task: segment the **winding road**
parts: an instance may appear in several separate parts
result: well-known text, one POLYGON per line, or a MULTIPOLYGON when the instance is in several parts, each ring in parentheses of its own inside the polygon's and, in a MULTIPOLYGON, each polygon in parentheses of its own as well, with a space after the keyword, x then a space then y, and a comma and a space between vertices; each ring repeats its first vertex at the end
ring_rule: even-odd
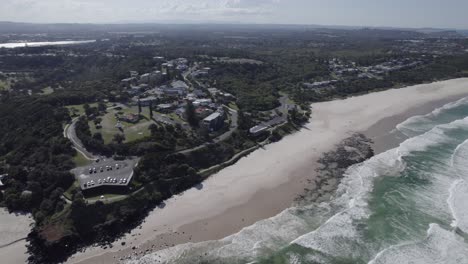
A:
POLYGON ((93 161, 97 159, 98 158, 88 151, 86 149, 83 145, 79 138, 77 136, 75 128, 76 122, 78 121, 79 117, 77 117, 73 119, 71 123, 66 125, 64 129, 64 137, 69 139, 73 144, 73 147, 79 152, 87 159, 93 161))

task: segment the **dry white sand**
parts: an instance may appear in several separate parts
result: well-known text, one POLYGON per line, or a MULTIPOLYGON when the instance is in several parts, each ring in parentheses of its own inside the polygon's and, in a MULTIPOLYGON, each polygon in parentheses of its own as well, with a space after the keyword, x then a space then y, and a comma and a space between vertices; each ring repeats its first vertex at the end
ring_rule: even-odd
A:
POLYGON ((24 239, 31 230, 30 226, 33 222, 32 218, 28 215, 18 214, 9 214, 3 207, 0 211, 0 263, 25 263, 28 257, 26 253, 26 242, 24 239))
MULTIPOLYGON (((69 263, 114 263, 119 258, 132 253, 131 246, 137 246, 140 254, 147 250, 152 251, 175 244, 206 240, 218 239, 236 232, 242 228, 262 219, 273 216, 289 206, 296 195, 300 194, 305 186, 306 179, 314 178, 315 162, 321 154, 332 149, 334 145, 355 132, 364 132, 382 120, 397 116, 410 116, 416 114, 410 110, 429 105, 431 110, 442 105, 444 100, 468 96, 468 79, 456 79, 447 81, 379 92, 342 100, 313 104, 311 122, 302 130, 262 149, 257 150, 234 165, 223 170, 205 181, 201 190, 193 188, 178 196, 168 200, 164 208, 158 208, 151 212, 141 227, 113 244, 113 249, 90 248, 86 252, 77 254, 70 259, 69 263), (125 240, 126 246, 120 245, 125 240)), ((393 120, 393 127, 402 120, 393 120)))

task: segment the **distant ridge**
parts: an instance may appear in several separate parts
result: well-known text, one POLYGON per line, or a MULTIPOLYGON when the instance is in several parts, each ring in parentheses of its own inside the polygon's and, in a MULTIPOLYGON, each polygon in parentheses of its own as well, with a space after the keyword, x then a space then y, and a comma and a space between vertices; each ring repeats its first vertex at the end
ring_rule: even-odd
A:
POLYGON ((305 25, 283 24, 253 24, 233 23, 229 24, 208 22, 204 23, 191 23, 189 20, 184 23, 173 23, 173 21, 128 23, 114 23, 102 24, 80 23, 30 23, 16 22, 0 21, 0 34, 27 34, 50 33, 74 33, 97 32, 157 32, 160 30, 182 30, 187 29, 210 30, 228 29, 257 30, 261 29, 272 30, 316 30, 320 29, 341 30, 373 30, 377 31, 382 30, 386 31, 411 32, 421 33, 433 37, 455 37, 468 36, 468 30, 443 29, 431 28, 408 28, 386 27, 347 26, 323 25, 305 25))

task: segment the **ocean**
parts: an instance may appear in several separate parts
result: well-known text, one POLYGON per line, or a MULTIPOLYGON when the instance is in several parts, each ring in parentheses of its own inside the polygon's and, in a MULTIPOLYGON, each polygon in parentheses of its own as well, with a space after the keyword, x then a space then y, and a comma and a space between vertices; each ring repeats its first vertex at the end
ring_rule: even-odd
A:
POLYGON ((394 132, 405 134, 406 138, 397 148, 389 150, 348 168, 335 193, 329 201, 318 203, 299 203, 274 217, 260 221, 235 234, 220 240, 180 245, 150 254, 129 263, 267 263, 281 264, 320 263, 341 264, 354 263, 382 264, 386 263, 411 264, 468 264, 468 97, 441 107, 426 115, 412 117, 396 126, 394 132))

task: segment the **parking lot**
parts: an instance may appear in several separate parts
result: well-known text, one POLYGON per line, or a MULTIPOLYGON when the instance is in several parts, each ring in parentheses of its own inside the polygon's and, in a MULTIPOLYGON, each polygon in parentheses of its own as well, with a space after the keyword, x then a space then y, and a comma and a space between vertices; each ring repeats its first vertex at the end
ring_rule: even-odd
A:
POLYGON ((74 170, 75 175, 79 182, 82 190, 90 189, 102 186, 127 186, 130 182, 132 178, 133 174, 133 170, 137 162, 136 158, 132 160, 117 161, 113 159, 105 159, 95 162, 88 166, 78 168, 74 170))

